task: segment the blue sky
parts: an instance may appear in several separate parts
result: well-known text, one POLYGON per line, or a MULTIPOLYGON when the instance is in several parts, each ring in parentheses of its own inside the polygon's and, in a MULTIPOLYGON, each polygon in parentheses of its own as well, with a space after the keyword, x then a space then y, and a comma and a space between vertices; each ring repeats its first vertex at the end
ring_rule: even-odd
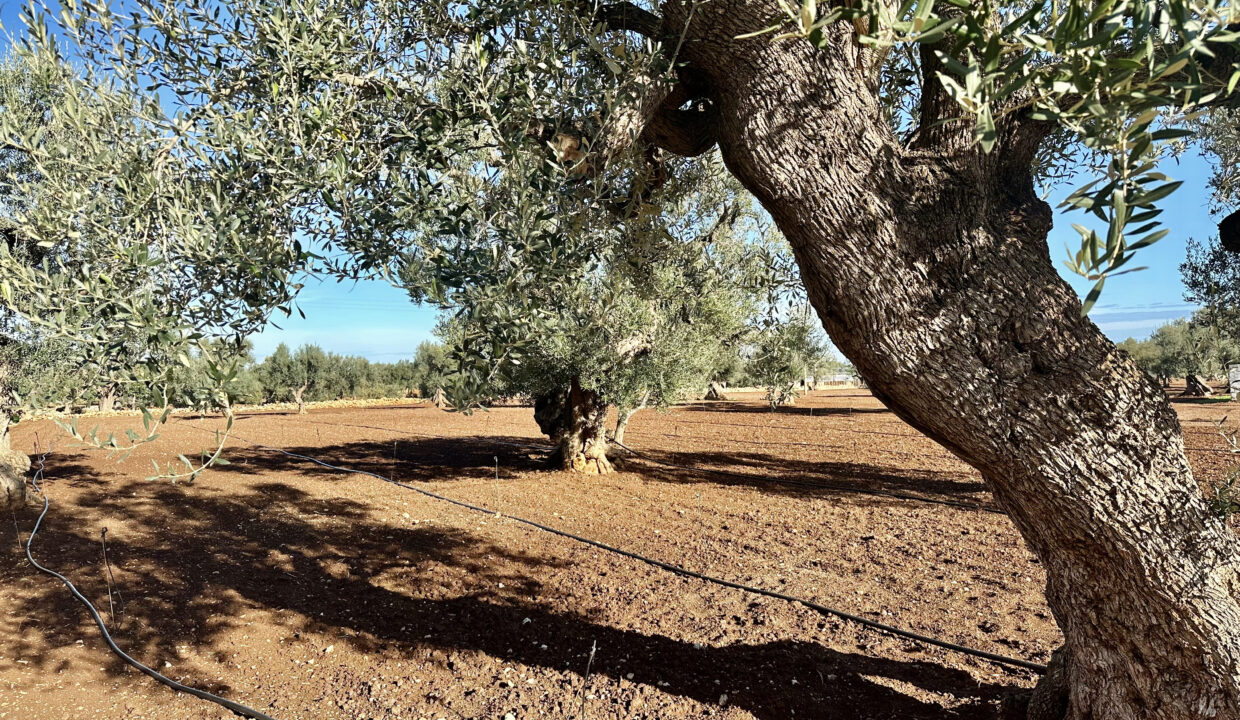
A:
MULTIPOLYGON (((1192 313, 1194 306, 1184 301, 1184 289, 1178 268, 1185 258, 1187 241, 1192 238, 1203 242, 1216 235, 1220 217, 1210 215, 1209 162, 1197 153, 1189 152, 1177 160, 1166 160, 1160 169, 1171 178, 1183 181, 1185 185, 1159 205, 1166 211, 1161 218, 1170 234, 1151 247, 1141 250, 1131 264, 1134 268, 1147 265, 1149 269, 1109 279, 1100 299, 1090 316, 1108 336, 1117 341, 1131 337, 1144 338, 1161 325, 1192 313)), ((1064 247, 1066 241, 1074 253, 1079 247, 1079 236, 1070 223, 1092 225, 1085 219, 1093 217, 1077 211, 1066 212, 1056 208, 1055 225, 1048 239, 1051 255, 1061 273, 1082 297, 1089 292, 1093 284, 1067 271, 1062 262, 1069 256, 1064 247)), ((1056 189, 1048 199, 1054 207, 1074 188, 1066 185, 1056 189)))
POLYGON ((303 344, 312 343, 335 353, 363 356, 373 361, 390 362, 411 357, 420 342, 431 338, 437 315, 434 309, 413 304, 406 292, 381 281, 342 282, 310 280, 297 303, 305 314, 305 320, 295 313, 288 318, 278 315, 269 327, 253 339, 255 358, 262 358, 269 354, 282 342, 293 348, 303 344))
MULTIPOLYGON (((275 322, 254 339, 256 357, 262 358, 282 342, 294 346, 311 342, 336 353, 360 355, 376 361, 391 361, 411 356, 419 342, 431 338, 437 314, 433 309, 415 306, 402 291, 380 281, 342 283, 309 281, 299 303, 306 316, 278 317, 275 322)), ((1134 264, 1150 266, 1148 270, 1111 279, 1091 315, 1096 323, 1114 340, 1147 336, 1160 325, 1192 313, 1192 306, 1184 302, 1178 267, 1184 258, 1187 239, 1205 240, 1215 234, 1218 218, 1209 216, 1208 162, 1193 153, 1164 164, 1164 173, 1185 183, 1178 192, 1163 202, 1165 226, 1172 230, 1168 237, 1141 252, 1134 264)), ((1086 223, 1084 213, 1056 211, 1055 227, 1049 238, 1051 257, 1079 294, 1087 294, 1092 284, 1068 273, 1061 263, 1067 257, 1064 242, 1075 249, 1080 244, 1071 222, 1086 223)), ((0 1, 0 20, 8 33, 19 29, 21 3, 0 1)), ((1057 188, 1048 199, 1054 207, 1072 188, 1057 188)))

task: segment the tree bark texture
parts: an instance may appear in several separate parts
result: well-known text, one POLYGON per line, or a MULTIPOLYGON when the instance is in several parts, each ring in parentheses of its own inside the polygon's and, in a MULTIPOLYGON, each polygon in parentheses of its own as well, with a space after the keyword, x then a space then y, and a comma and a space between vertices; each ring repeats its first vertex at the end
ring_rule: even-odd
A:
POLYGON ((99 397, 98 410, 101 412, 109 412, 114 411, 116 399, 116 388, 111 386, 104 389, 99 397))
POLYGON ((985 156, 963 137, 939 137, 927 146, 905 147, 886 125, 878 102, 871 57, 847 23, 828 28, 826 50, 801 40, 735 39, 779 15, 778 3, 759 0, 721 0, 700 4, 669 0, 663 3, 665 31, 678 35, 692 16, 679 59, 698 73, 717 121, 715 130, 726 165, 768 210, 794 249, 809 296, 832 339, 889 409, 977 469, 1048 572, 1047 599, 1066 637, 1061 668, 1067 691, 1065 717, 1077 720, 1240 718, 1240 614, 1237 541, 1209 510, 1186 461, 1179 421, 1161 389, 1082 314, 1079 299, 1053 268, 1046 240, 1053 214, 1034 190, 1030 160, 1048 128, 1015 114, 1001 126, 997 150, 985 156))
POLYGON ((568 388, 551 392, 535 399, 535 418, 542 432, 550 437, 557 447, 551 458, 552 462, 565 471, 587 474, 606 474, 614 471, 607 455, 608 445, 605 424, 608 407, 595 392, 582 388, 575 377, 568 388))
POLYGON ((10 506, 23 507, 26 501, 26 477, 31 465, 29 457, 12 449, 7 418, 0 418, 0 500, 6 507, 10 506))
POLYGON ((306 414, 304 399, 304 394, 308 388, 307 384, 293 390, 293 397, 297 407, 298 414, 306 414))

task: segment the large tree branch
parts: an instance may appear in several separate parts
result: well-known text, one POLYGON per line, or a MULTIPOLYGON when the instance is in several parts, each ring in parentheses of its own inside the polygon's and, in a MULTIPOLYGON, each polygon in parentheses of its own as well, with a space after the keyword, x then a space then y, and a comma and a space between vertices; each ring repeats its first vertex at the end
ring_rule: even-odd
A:
POLYGON ((593 17, 612 30, 634 32, 644 37, 654 40, 661 40, 664 36, 662 18, 630 2, 622 2, 603 5, 596 5, 588 0, 581 0, 581 6, 593 10, 593 17))
POLYGON ((647 121, 641 135, 642 140, 670 153, 684 157, 696 157, 713 148, 717 141, 715 129, 716 115, 712 106, 702 98, 691 97, 684 84, 676 84, 663 99, 647 121))

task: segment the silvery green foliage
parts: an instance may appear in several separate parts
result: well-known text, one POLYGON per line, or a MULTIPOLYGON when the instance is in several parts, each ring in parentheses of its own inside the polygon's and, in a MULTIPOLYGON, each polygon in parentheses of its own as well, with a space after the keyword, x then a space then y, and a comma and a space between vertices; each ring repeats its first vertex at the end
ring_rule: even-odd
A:
MULTIPOLYGON (((20 217, 45 203, 57 201, 52 189, 45 183, 34 157, 15 143, 0 144, 0 176, 7 181, 0 184, 0 262, 5 266, 0 272, 0 376, 0 420, 6 425, 34 407, 71 404, 90 389, 89 369, 74 360, 80 348, 70 342, 58 340, 41 324, 54 318, 56 308, 36 302, 38 312, 27 318, 13 308, 17 303, 32 303, 34 289, 21 283, 22 274, 46 267, 48 275, 64 275, 64 269, 76 269, 82 258, 77 244, 67 239, 54 243, 40 243, 22 228, 20 217)), ((0 113, 11 127, 49 143, 73 143, 77 137, 72 127, 59 119, 60 110, 74 102, 73 89, 60 66, 34 58, 9 55, 0 61, 0 113)))
POLYGON ((820 328, 813 318, 810 307, 803 305, 792 312, 791 316, 782 322, 771 324, 755 335, 749 350, 750 357, 747 365, 745 383, 767 389, 766 399, 773 410, 794 400, 799 390, 799 384, 808 377, 820 374, 832 374, 844 365, 832 356, 826 345, 820 328))
POLYGON ((1213 156, 1213 173, 1210 183, 1213 193, 1213 208, 1222 211, 1234 211, 1240 208, 1240 109, 1223 107, 1214 109, 1200 117, 1195 125, 1201 148, 1208 156, 1213 156))
POLYGON ((1139 341, 1131 338, 1119 344, 1120 348, 1128 352, 1138 364, 1151 375, 1160 380, 1199 375, 1209 378, 1225 377, 1229 364, 1240 360, 1240 345, 1227 327, 1221 327, 1211 322, 1210 315, 1199 313, 1187 320, 1180 319, 1159 327, 1146 339, 1139 341))
MULTIPOLYGON (((457 375, 451 387, 458 407, 471 400, 506 395, 541 395, 566 387, 572 379, 607 403, 625 410, 647 405, 661 407, 703 390, 725 354, 736 353, 766 311, 768 301, 788 283, 773 271, 790 263, 777 241, 765 239, 769 229, 751 200, 725 179, 713 159, 678 174, 679 181, 657 189, 642 217, 621 224, 608 220, 612 232, 622 232, 619 241, 600 246, 597 253, 562 262, 555 282, 501 282, 480 288, 485 294, 457 296, 461 303, 440 328, 440 335, 464 368, 472 361, 484 360, 477 373, 457 375), (536 315, 525 316, 511 310, 531 302, 539 309, 536 315)), ((420 287, 418 276, 409 275, 412 288, 420 287)), ((504 266, 508 259, 481 257, 504 266)))
MULTIPOLYGON (((43 145, 8 125, 5 130, 35 154, 45 181, 65 202, 36 207, 22 221, 43 242, 65 242, 66 227, 90 239, 91 262, 71 277, 29 268, 13 279, 35 298, 20 309, 34 317, 43 306, 57 309, 56 331, 108 354, 110 329, 125 323, 143 329, 152 343, 183 348, 213 336, 244 335, 265 323, 275 309, 290 311, 303 273, 324 273, 342 277, 393 276, 399 267, 416 299, 451 307, 481 306, 522 296, 495 292, 507 284, 551 288, 566 269, 606 252, 621 238, 648 246, 661 229, 628 203, 654 181, 644 158, 617 157, 603 169, 585 167, 582 153, 597 142, 610 107, 626 92, 626 79, 648 71, 654 53, 643 43, 602 36, 571 7, 525 3, 397 2, 291 3, 260 0, 224 4, 202 0, 178 3, 147 0, 123 17, 97 5, 66 3, 58 23, 88 71, 76 81, 84 98, 63 111, 64 121, 83 134, 85 142, 43 145), (108 185, 107 197, 89 190, 108 185)), ((30 13, 24 54, 54 64, 57 51, 42 14, 30 13)), ((536 322, 540 309, 528 302, 509 311, 536 322)), ((467 371, 489 372, 489 358, 476 358, 467 371)), ((496 340, 513 344, 509 357, 519 355, 517 333, 496 340)))

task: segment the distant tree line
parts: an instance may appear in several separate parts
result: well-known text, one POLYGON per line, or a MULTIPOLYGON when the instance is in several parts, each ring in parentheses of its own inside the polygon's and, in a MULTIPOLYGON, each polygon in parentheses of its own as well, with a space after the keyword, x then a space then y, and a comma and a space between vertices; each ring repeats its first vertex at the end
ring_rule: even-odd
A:
POLYGON ((1165 385, 1172 379, 1198 375, 1208 379, 1218 379, 1225 376, 1229 365, 1240 362, 1240 266, 1234 260, 1235 255, 1223 246, 1220 238, 1216 237, 1204 243, 1189 239, 1186 260, 1179 268, 1186 290, 1185 299, 1201 306, 1190 318, 1176 320, 1157 329, 1148 339, 1140 340, 1130 338, 1118 344, 1146 371, 1165 385))
MULTIPOLYGON (((430 397, 450 385, 459 371, 447 344, 428 340, 418 346, 413 358, 390 363, 374 362, 363 357, 333 353, 311 343, 292 349, 282 343, 264 360, 256 362, 250 343, 235 347, 221 342, 207 347, 213 358, 197 353, 180 358, 160 384, 101 382, 91 368, 59 360, 54 343, 23 348, 26 368, 37 369, 16 379, 17 389, 28 407, 46 410, 76 411, 86 409, 109 410, 167 406, 203 410, 226 404, 298 403, 300 412, 308 402, 354 399, 430 397), (221 368, 229 375, 221 384, 211 375, 221 368)), ((793 401, 803 380, 853 372, 850 366, 831 353, 816 323, 809 316, 798 316, 750 333, 744 342, 708 358, 708 366, 699 372, 699 394, 710 380, 728 385, 764 388, 773 407, 793 401)), ((494 398, 526 396, 519 388, 497 383, 489 394, 494 398)), ((680 397, 694 396, 692 389, 680 397)))
POLYGON ((231 405, 297 402, 300 408, 307 402, 349 399, 427 397, 443 386, 450 371, 444 346, 426 341, 417 347, 414 358, 391 363, 373 362, 363 357, 337 354, 308 343, 292 351, 284 343, 260 363, 255 361, 250 344, 237 347, 220 344, 210 346, 215 364, 201 352, 181 358, 166 375, 164 382, 154 386, 136 382, 128 386, 109 381, 100 383, 90 368, 57 361, 54 346, 32 348, 40 360, 38 373, 32 372, 18 379, 18 389, 29 408, 72 411, 90 408, 105 410, 169 406, 177 408, 205 409, 219 407, 221 398, 231 405), (226 368, 229 375, 222 384, 212 377, 213 366, 226 368), (227 397, 218 398, 222 386, 227 397))
POLYGON ((1188 319, 1179 319, 1158 328, 1148 339, 1140 340, 1130 338, 1118 344, 1146 371, 1165 385, 1172 379, 1198 375, 1208 379, 1217 379, 1225 376, 1229 364, 1240 362, 1240 344, 1229 329, 1207 322, 1205 314, 1198 312, 1188 319))

